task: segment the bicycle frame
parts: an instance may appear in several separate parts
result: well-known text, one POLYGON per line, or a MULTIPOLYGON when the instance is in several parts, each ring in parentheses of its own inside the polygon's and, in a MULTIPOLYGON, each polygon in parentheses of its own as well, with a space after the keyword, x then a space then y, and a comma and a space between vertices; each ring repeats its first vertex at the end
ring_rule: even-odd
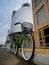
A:
POLYGON ((18 42, 18 46, 21 47, 23 39, 24 39, 25 41, 26 37, 25 33, 22 32, 20 35, 18 42))

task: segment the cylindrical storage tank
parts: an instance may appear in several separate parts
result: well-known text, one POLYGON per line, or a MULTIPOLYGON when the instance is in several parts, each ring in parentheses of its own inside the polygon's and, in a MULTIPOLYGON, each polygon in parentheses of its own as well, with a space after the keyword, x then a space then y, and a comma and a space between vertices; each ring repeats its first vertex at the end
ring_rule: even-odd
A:
POLYGON ((13 13, 11 25, 10 34, 18 32, 22 32, 21 25, 22 24, 13 25, 16 23, 21 22, 21 23, 25 22, 29 22, 33 24, 33 23, 32 10, 32 8, 29 4, 25 3, 26 4, 22 4, 24 5, 17 11, 13 13))

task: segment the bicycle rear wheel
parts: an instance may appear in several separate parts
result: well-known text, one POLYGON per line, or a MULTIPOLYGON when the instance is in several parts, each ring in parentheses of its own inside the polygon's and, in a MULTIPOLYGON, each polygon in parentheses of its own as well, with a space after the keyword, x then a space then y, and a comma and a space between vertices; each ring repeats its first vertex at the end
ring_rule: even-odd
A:
POLYGON ((18 45, 15 45, 14 52, 15 55, 19 54, 18 53, 18 45))
POLYGON ((31 61, 32 60, 34 56, 35 46, 34 40, 31 34, 26 34, 26 38, 24 40, 23 38, 22 47, 22 53, 24 60, 29 61, 31 61))

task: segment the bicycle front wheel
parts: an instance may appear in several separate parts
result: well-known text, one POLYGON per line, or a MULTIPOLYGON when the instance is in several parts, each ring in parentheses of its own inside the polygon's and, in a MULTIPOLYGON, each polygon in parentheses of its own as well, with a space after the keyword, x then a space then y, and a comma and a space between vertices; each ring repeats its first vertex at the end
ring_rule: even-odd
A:
POLYGON ((31 61, 32 60, 34 56, 35 46, 34 40, 31 34, 26 34, 26 38, 24 40, 23 38, 22 47, 22 53, 24 60, 29 61, 31 61))

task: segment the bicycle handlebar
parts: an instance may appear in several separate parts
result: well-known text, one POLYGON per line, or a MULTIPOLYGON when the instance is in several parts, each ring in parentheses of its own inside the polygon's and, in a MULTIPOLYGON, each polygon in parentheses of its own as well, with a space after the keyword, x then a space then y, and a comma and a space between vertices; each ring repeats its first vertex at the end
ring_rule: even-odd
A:
POLYGON ((21 24, 23 23, 17 22, 19 23, 15 23, 14 25, 21 24))

